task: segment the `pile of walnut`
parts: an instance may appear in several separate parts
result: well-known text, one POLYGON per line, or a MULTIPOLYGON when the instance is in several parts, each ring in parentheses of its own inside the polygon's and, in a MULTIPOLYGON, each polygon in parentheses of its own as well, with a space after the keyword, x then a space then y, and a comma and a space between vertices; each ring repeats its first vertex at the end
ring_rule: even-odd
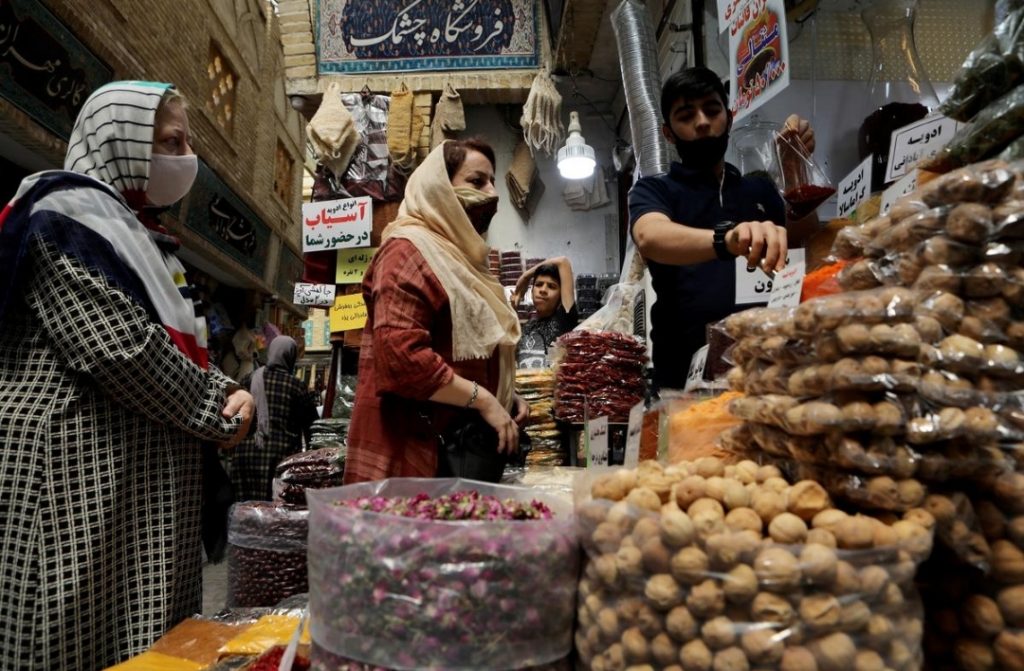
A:
POLYGON ((789 311, 754 310, 731 318, 731 333, 738 338, 732 384, 749 395, 732 409, 748 422, 728 438, 733 446, 754 446, 756 453, 778 459, 792 477, 815 479, 833 494, 864 510, 899 512, 918 505, 932 513, 940 552, 923 566, 921 587, 928 614, 925 652, 930 669, 1024 671, 1024 457, 1024 407, 1020 392, 1024 379, 1024 164, 990 161, 944 175, 899 201, 887 215, 841 232, 832 251, 848 263, 839 280, 848 293, 811 301, 789 311))
POLYGON ((818 298, 794 308, 748 310, 726 319, 726 329, 737 341, 729 383, 747 396, 732 402, 731 411, 746 422, 725 437, 726 445, 778 459, 795 478, 818 480, 833 494, 864 509, 900 512, 922 505, 930 485, 989 476, 1014 468, 1014 457, 1001 447, 1008 440, 1018 440, 1021 432, 1012 419, 997 412, 1012 393, 976 379, 988 373, 1009 384, 1024 380, 1024 364, 1008 362, 1018 354, 1006 346, 993 344, 979 352, 964 342, 965 336, 947 336, 942 323, 949 320, 949 301, 961 301, 951 294, 887 287, 818 298))
POLYGON ((924 648, 932 670, 961 669, 968 671, 1024 671, 1024 474, 1007 473, 978 486, 968 501, 959 493, 950 502, 926 506, 939 522, 946 522, 959 516, 963 506, 968 506, 983 536, 971 542, 973 563, 964 564, 942 548, 922 567, 919 581, 926 607, 926 632, 924 648))
POLYGON ((850 515, 833 507, 824 487, 814 481, 786 482, 778 468, 744 461, 731 466, 711 457, 662 468, 657 462, 642 462, 636 470, 618 469, 592 482, 592 499, 577 507, 581 536, 588 558, 581 584, 576 648, 585 667, 593 670, 752 671, 763 668, 790 671, 899 671, 920 668, 922 613, 913 581, 917 565, 931 552, 934 517, 924 509, 913 508, 889 525, 870 516, 850 515))

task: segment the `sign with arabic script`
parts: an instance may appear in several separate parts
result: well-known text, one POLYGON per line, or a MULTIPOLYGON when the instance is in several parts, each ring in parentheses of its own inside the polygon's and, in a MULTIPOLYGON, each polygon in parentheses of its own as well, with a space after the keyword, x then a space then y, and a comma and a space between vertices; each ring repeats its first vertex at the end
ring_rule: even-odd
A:
POLYGON ((754 111, 787 87, 790 80, 788 47, 784 0, 750 0, 733 13, 729 29, 730 84, 731 90, 730 97, 735 122, 754 111))
MULTIPOLYGON (((766 303, 769 299, 776 279, 774 275, 769 275, 761 268, 748 269, 746 257, 740 257, 735 260, 735 273, 736 283, 735 304, 739 305, 757 303, 766 303)), ((787 260, 787 265, 806 262, 806 252, 804 248, 788 249, 787 260)))
POLYGON ((323 306, 333 306, 336 292, 336 286, 332 284, 312 284, 299 282, 294 284, 294 305, 323 306))
POLYGON ((918 170, 913 170, 905 175, 900 179, 884 191, 882 195, 880 209, 880 214, 884 215, 888 214, 894 204, 901 198, 915 191, 917 187, 918 177, 918 170))
POLYGON ((316 4, 316 39, 317 61, 320 74, 386 72, 426 70, 534 68, 538 66, 538 37, 535 0, 378 0, 371 2, 352 0, 319 0, 316 4))
POLYGON ((329 319, 331 333, 360 329, 365 326, 368 316, 368 311, 361 293, 335 297, 334 305, 329 309, 329 319))
POLYGON ((856 209, 870 194, 872 178, 872 158, 870 155, 840 182, 838 189, 837 218, 845 218, 856 209))
POLYGON ((362 197, 307 203, 302 204, 302 242, 303 252, 307 252, 364 247, 369 245, 372 226, 372 199, 366 195, 362 197))
POLYGON ((111 80, 114 72, 75 38, 74 34, 39 2, 34 0, 1 0, 0 5, 0 95, 61 138, 68 139, 79 111, 92 91, 111 80))
POLYGON ((956 121, 943 116, 932 116, 923 120, 915 122, 894 131, 891 138, 889 159, 885 179, 886 183, 892 182, 905 174, 919 162, 932 157, 950 141, 956 133, 958 126, 956 121))
POLYGON ((360 284, 377 249, 376 247, 347 249, 339 251, 337 255, 336 274, 335 280, 336 284, 360 284))

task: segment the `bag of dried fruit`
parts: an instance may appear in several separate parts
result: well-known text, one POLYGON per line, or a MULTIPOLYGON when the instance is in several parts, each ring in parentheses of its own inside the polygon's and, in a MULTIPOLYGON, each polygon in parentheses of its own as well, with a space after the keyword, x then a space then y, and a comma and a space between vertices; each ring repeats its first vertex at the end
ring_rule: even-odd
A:
POLYGON ((457 479, 395 479, 306 492, 309 508, 310 609, 314 667, 319 655, 327 659, 341 657, 391 669, 511 669, 554 662, 570 654, 579 557, 571 503, 544 491, 457 479))
POLYGON ((299 506, 269 501, 247 501, 234 504, 229 512, 227 557, 228 571, 227 606, 231 608, 256 607, 273 607, 285 598, 307 592, 306 553, 306 538, 308 531, 308 511, 299 506))

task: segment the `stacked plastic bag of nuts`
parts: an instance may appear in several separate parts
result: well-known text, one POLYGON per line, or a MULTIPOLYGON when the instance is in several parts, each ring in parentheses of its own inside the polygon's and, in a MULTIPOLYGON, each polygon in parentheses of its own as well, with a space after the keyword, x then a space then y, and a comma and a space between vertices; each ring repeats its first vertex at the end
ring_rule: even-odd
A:
POLYGON ((823 487, 814 481, 788 482, 777 467, 746 461, 728 466, 714 456, 664 467, 647 460, 634 470, 619 469, 596 478, 590 485, 590 498, 577 504, 580 535, 588 559, 580 585, 576 647, 584 667, 599 671, 648 668, 694 671, 724 671, 758 669, 845 671, 853 669, 919 669, 922 613, 913 580, 917 565, 931 552, 934 518, 925 510, 913 508, 892 524, 835 509, 823 487))
POLYGON ((748 422, 728 438, 732 446, 753 445, 760 454, 776 457, 794 477, 813 478, 851 506, 878 511, 884 521, 910 506, 921 505, 935 517, 939 551, 921 568, 921 588, 928 615, 925 652, 933 669, 1024 669, 1024 537, 1015 530, 1024 523, 1024 479, 1019 447, 1024 441, 1024 404, 1020 392, 1024 371, 1024 165, 989 160, 939 177, 898 202, 888 214, 840 232, 833 252, 848 263, 839 279, 848 293, 809 301, 790 311, 755 310, 735 316, 728 324, 738 338, 732 383, 749 394, 732 408, 748 422))

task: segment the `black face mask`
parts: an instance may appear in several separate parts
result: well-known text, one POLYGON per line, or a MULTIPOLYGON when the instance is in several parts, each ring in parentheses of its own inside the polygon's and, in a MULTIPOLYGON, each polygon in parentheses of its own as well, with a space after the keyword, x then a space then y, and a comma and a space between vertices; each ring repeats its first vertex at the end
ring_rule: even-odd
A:
POLYGON ((488 230, 492 220, 496 214, 498 205, 498 198, 494 198, 465 208, 465 211, 471 223, 478 234, 484 236, 488 230))
POLYGON ((697 170, 711 170, 723 159, 728 148, 729 134, 728 128, 721 136, 713 137, 706 137, 690 141, 682 140, 676 137, 675 145, 682 165, 687 168, 697 170))

